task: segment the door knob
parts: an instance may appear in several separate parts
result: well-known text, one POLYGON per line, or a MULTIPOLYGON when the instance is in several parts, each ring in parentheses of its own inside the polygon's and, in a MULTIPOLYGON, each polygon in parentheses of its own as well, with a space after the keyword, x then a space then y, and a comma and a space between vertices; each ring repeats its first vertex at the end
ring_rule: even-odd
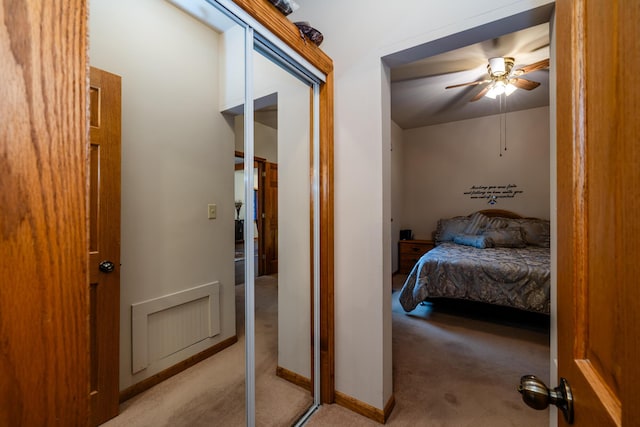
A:
POLYGON ((565 420, 568 424, 573 424, 573 396, 568 381, 564 378, 560 378, 560 385, 552 390, 547 387, 540 379, 533 375, 526 375, 521 377, 520 384, 517 389, 521 394, 524 402, 529 406, 540 411, 546 408, 551 404, 557 406, 563 413, 565 420))
POLYGON ((114 263, 110 261, 106 260, 99 263, 99 270, 102 272, 106 273, 110 273, 114 271, 115 267, 114 263))

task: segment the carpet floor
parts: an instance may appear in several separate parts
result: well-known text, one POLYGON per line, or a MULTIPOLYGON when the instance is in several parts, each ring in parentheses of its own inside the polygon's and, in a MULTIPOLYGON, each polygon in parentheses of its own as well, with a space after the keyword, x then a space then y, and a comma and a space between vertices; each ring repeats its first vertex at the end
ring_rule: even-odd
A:
MULTIPOLYGON (((166 380, 120 405, 120 415, 102 425, 109 427, 135 427, 150 426, 157 427, 242 426, 246 424, 245 414, 244 299, 244 286, 239 284, 236 288, 236 319, 238 342, 192 367, 166 380)), ((255 281, 256 300, 256 426, 291 426, 312 405, 313 399, 309 392, 275 375, 277 360, 277 276, 261 276, 255 281)))
MULTIPOLYGON (((549 380, 549 323, 548 316, 480 304, 472 304, 443 300, 421 305, 410 313, 404 312, 398 301, 398 292, 406 276, 395 275, 393 282, 394 293, 392 298, 394 395, 396 404, 386 425, 392 426, 457 427, 500 427, 504 426, 541 427, 549 425, 549 411, 534 411, 525 405, 516 389, 522 374, 535 374, 545 381, 549 380)), ((314 415, 307 426, 375 426, 379 424, 336 405, 323 405, 314 415)))
MULTIPOLYGON (((458 301, 437 300, 420 306, 411 313, 405 313, 398 303, 398 291, 392 296, 394 392, 396 403, 387 424, 391 426, 458 427, 542 427, 548 425, 549 411, 535 411, 524 405, 516 388, 522 374, 535 374, 545 381, 549 380, 549 340, 548 317, 483 305, 462 304, 458 301)), ((110 426, 244 426, 244 368, 243 287, 237 286, 239 343, 177 375, 121 405, 121 415, 105 425, 110 426)), ((256 424, 260 426, 290 426, 312 401, 308 393, 274 375, 277 349, 277 308, 269 298, 269 293, 275 293, 276 279, 266 279, 265 286, 256 285, 257 313, 266 313, 265 320, 256 320, 256 347, 260 350, 256 362, 257 382, 256 424)), ((323 405, 310 419, 306 426, 378 426, 376 422, 336 405, 323 405)), ((395 275, 393 285, 395 291, 401 287, 405 277, 395 275)))

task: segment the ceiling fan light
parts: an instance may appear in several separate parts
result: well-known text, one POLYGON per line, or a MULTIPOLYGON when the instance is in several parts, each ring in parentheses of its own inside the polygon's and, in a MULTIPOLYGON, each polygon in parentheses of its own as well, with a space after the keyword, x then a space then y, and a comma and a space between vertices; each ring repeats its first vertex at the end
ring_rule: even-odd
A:
POLYGON ((487 92, 485 96, 489 98, 494 99, 498 96, 504 94, 508 96, 514 92, 517 88, 516 86, 510 83, 505 84, 503 81, 496 81, 487 92))
POLYGON ((498 94, 494 86, 486 92, 485 97, 492 98, 490 99, 494 99, 496 98, 498 94))
POLYGON ((490 74, 493 76, 501 76, 506 74, 506 66, 505 61, 503 57, 497 57, 493 58, 489 59, 490 74))
POLYGON ((487 97, 494 99, 498 96, 503 94, 507 91, 506 90, 505 84, 501 81, 496 81, 498 82, 494 82, 490 89, 489 89, 485 95, 487 97))

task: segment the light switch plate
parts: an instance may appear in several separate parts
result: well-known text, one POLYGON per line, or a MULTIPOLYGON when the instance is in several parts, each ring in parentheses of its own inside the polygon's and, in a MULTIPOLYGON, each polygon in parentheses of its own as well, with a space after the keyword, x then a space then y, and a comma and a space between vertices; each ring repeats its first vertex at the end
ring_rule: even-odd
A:
POLYGON ((208 219, 216 219, 217 211, 216 204, 208 204, 208 219))

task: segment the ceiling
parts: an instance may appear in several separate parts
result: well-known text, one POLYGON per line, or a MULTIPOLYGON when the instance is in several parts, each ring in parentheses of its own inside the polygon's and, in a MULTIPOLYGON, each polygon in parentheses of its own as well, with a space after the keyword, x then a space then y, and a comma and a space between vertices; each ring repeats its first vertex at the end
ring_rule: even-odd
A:
MULTIPOLYGON (((549 57, 549 23, 545 23, 405 64, 391 67, 391 119, 402 128, 407 129, 495 114, 500 113, 498 100, 484 97, 474 102, 469 102, 485 85, 481 85, 444 89, 450 85, 483 80, 488 77, 487 68, 488 59, 492 57, 510 56, 515 58, 514 69, 530 64, 549 57)), ((507 111, 516 111, 549 105, 549 70, 541 70, 525 74, 523 78, 539 82, 540 86, 530 91, 518 89, 507 98, 507 111)))

